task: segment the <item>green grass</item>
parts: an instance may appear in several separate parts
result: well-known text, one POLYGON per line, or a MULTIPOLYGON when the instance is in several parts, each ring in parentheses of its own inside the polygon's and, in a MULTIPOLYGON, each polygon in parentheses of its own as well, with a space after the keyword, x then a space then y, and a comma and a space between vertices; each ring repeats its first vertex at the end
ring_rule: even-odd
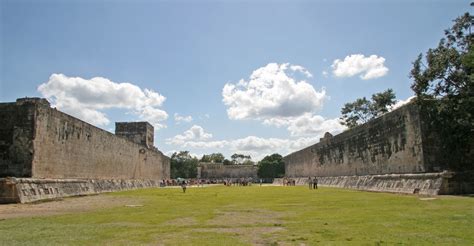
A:
POLYGON ((46 245, 57 244, 108 244, 115 245, 119 244, 210 245, 242 245, 261 244, 266 245, 363 244, 370 245, 401 244, 418 245, 422 244, 469 245, 474 244, 474 198, 445 196, 432 200, 420 200, 418 196, 363 192, 351 190, 323 188, 316 190, 309 190, 305 187, 226 187, 221 186, 205 188, 189 188, 186 194, 181 193, 181 189, 148 189, 106 194, 106 196, 128 197, 133 199, 144 207, 118 207, 87 212, 57 216, 10 219, 0 221, 0 245, 23 244, 46 245))

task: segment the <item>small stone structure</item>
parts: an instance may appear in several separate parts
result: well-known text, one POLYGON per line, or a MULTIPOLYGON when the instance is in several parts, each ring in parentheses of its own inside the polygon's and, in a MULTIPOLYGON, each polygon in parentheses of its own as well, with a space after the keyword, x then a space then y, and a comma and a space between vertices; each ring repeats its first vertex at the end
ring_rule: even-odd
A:
POLYGON ((29 202, 44 199, 128 189, 158 186, 160 180, 170 178, 170 159, 153 146, 153 126, 146 122, 116 123, 116 135, 110 133, 64 113, 52 108, 47 100, 38 98, 23 98, 11 103, 0 103, 0 203, 13 202, 29 202))
POLYGON ((258 169, 256 165, 224 165, 220 163, 212 163, 200 162, 198 166, 198 178, 207 179, 229 179, 248 178, 252 178, 257 179, 257 171, 258 169))
POLYGON ((316 144, 290 154, 284 157, 286 177, 298 178, 305 183, 309 176, 317 177, 321 185, 376 191, 382 191, 408 193, 439 194, 474 193, 473 171, 469 169, 473 164, 465 164, 465 170, 458 170, 454 173, 445 171, 450 170, 450 165, 443 156, 450 154, 441 152, 439 146, 440 138, 436 132, 428 131, 429 118, 420 112, 419 106, 413 102, 408 104, 369 122, 334 136, 328 133, 316 144))

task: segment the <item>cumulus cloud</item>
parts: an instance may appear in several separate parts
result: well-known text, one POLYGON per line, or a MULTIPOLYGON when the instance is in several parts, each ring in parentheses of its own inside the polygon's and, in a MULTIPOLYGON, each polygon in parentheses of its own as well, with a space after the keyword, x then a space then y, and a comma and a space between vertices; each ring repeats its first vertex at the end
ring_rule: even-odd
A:
POLYGON ((394 110, 412 101, 416 96, 413 96, 409 97, 405 100, 397 100, 395 104, 391 106, 391 110, 394 110))
POLYGON ((337 59, 332 63, 333 74, 337 77, 351 77, 360 74, 360 78, 364 80, 373 79, 381 77, 386 75, 389 70, 384 64, 385 58, 374 55, 367 57, 361 54, 354 54, 345 57, 344 60, 337 59))
POLYGON ((307 78, 312 77, 311 73, 301 66, 287 63, 283 64, 270 63, 264 67, 256 69, 250 76, 249 81, 241 80, 236 84, 229 83, 224 86, 222 95, 224 104, 228 107, 227 111, 229 118, 238 120, 245 119, 261 120, 264 125, 271 125, 279 127, 286 127, 292 136, 298 136, 319 134, 323 134, 327 131, 333 133, 341 132, 344 128, 337 119, 326 119, 314 113, 322 107, 324 101, 327 97, 324 89, 317 91, 314 87, 304 80, 298 80, 293 72, 298 72, 307 78))
POLYGON ((226 140, 211 140, 212 134, 207 133, 200 126, 196 126, 190 129, 172 138, 167 139, 166 144, 181 148, 191 148, 203 150, 210 150, 207 152, 212 152, 218 149, 224 151, 228 150, 232 153, 239 153, 251 155, 254 160, 258 160, 269 154, 278 153, 285 155, 311 145, 319 141, 319 138, 323 136, 324 132, 320 131, 313 131, 316 133, 310 137, 288 138, 265 138, 254 136, 249 136, 241 138, 226 140), (198 137, 206 134, 210 137, 198 137))
POLYGON ((41 84, 38 88, 39 92, 52 103, 52 105, 63 111, 95 125, 107 125, 110 121, 107 117, 101 110, 115 108, 128 110, 139 117, 140 119, 149 121, 157 129, 164 127, 161 122, 167 119, 168 115, 164 110, 160 109, 166 98, 153 90, 143 89, 131 83, 117 83, 102 77, 95 77, 88 80, 78 77, 68 77, 62 74, 52 74, 47 82, 41 84))
POLYGON ((169 138, 166 140, 168 144, 182 145, 189 141, 198 141, 207 140, 211 138, 212 138, 212 134, 205 132, 203 128, 202 127, 197 125, 193 125, 190 129, 186 130, 183 134, 176 135, 175 137, 171 138, 169 138))
POLYGON ((177 113, 174 114, 174 119, 178 125, 179 124, 182 122, 184 122, 188 123, 192 121, 193 121, 193 120, 192 116, 184 116, 180 115, 177 113))
POLYGON ((319 91, 315 90, 313 86, 304 80, 298 80, 293 76, 292 72, 298 72, 308 78, 313 76, 304 68, 297 65, 271 63, 252 72, 248 81, 243 79, 236 84, 228 83, 224 86, 222 93, 224 103, 227 107, 227 113, 230 119, 240 120, 247 119, 265 120, 277 117, 285 117, 298 116, 308 112, 312 112, 321 108, 324 100, 327 97, 324 88, 319 91))

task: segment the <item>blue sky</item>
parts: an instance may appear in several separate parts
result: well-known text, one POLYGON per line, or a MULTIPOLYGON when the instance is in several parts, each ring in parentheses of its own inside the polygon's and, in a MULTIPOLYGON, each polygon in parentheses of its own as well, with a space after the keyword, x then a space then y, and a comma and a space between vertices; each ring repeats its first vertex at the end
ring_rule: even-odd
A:
POLYGON ((114 131, 114 121, 149 120, 156 128, 155 146, 167 153, 178 150, 188 150, 196 154, 221 152, 228 156, 235 152, 251 154, 255 160, 274 152, 285 154, 316 142, 325 131, 336 133, 343 130, 336 120, 344 103, 390 88, 394 89, 398 99, 404 100, 412 96, 408 75, 412 62, 419 53, 436 46, 445 29, 451 26, 453 19, 470 9, 468 1, 199 1, 11 1, 0 0, 1 15, 0 20, 0 101, 13 101, 18 97, 33 96, 46 97, 58 108, 107 130, 114 131))

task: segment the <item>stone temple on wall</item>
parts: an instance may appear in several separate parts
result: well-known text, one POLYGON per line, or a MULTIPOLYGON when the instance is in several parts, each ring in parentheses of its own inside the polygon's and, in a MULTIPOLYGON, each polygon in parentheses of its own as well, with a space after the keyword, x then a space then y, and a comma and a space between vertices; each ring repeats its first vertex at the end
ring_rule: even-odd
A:
MULTIPOLYGON (((441 148, 443 139, 438 133, 429 127, 430 117, 422 112, 419 105, 412 102, 369 122, 334 136, 328 133, 318 143, 285 156, 285 176, 296 179, 302 184, 310 177, 317 177, 319 184, 329 186, 374 191, 427 194, 427 195, 448 194, 474 193, 474 136, 470 139, 470 151, 463 153, 462 158, 450 158, 451 153, 447 153, 441 148), (463 159, 463 163, 452 163, 452 159, 457 160, 463 159), (453 170, 453 166, 460 167, 453 170)), ((470 134, 474 135, 474 130, 470 134)))
POLYGON ((154 147, 154 127, 147 122, 126 122, 116 123, 115 135, 62 112, 52 108, 47 100, 38 98, 23 98, 11 103, 0 103, 0 203, 18 202, 22 203, 62 197, 158 186, 161 180, 170 178, 170 159, 154 147))

